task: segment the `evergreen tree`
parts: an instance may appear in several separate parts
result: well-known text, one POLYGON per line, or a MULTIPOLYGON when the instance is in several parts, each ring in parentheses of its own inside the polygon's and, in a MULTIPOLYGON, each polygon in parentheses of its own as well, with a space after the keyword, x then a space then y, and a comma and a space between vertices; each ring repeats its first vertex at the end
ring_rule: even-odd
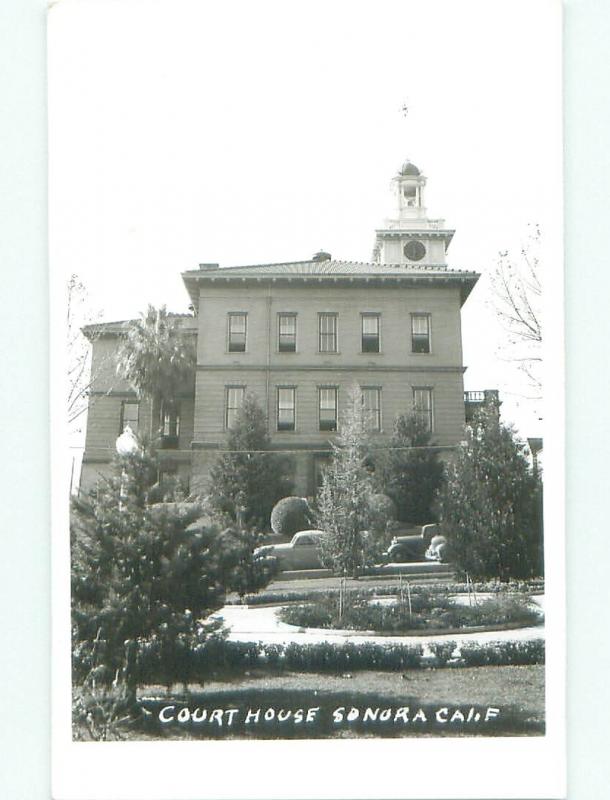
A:
POLYGON ((443 483, 444 469, 437 450, 431 449, 432 437, 425 424, 416 414, 410 413, 397 416, 394 422, 393 434, 388 449, 378 451, 375 458, 375 481, 380 492, 386 493, 395 501, 399 520, 414 524, 424 524, 436 521, 435 504, 438 493, 443 483))
POLYGON ((279 499, 290 494, 292 485, 287 476, 289 471, 286 459, 271 451, 266 417, 253 394, 247 394, 227 438, 227 452, 221 455, 210 471, 210 498, 214 505, 236 521, 241 520, 248 526, 257 526, 263 530, 269 527, 272 508, 279 499))
POLYGON ((372 562, 381 549, 380 541, 385 533, 385 518, 382 519, 369 468, 369 435, 367 429, 367 419, 359 387, 353 387, 348 398, 348 404, 341 420, 340 432, 336 443, 332 443, 332 459, 323 474, 322 483, 318 498, 317 526, 327 534, 322 540, 321 551, 323 561, 339 572, 356 576, 361 568, 372 562))
POLYGON ((72 611, 74 646, 74 674, 77 681, 89 676, 106 685, 113 681, 126 685, 133 706, 137 684, 148 679, 142 664, 147 659, 155 680, 164 675, 168 685, 178 680, 188 683, 192 651, 220 627, 219 623, 203 624, 203 620, 223 605, 226 590, 254 590, 264 582, 255 571, 248 537, 223 526, 222 521, 209 520, 202 524, 194 524, 203 511, 199 503, 155 502, 158 465, 154 452, 146 447, 116 458, 111 476, 101 481, 88 500, 75 499, 72 511, 72 611))
POLYGON ((525 446, 518 441, 512 428, 503 425, 494 413, 483 412, 466 429, 466 442, 448 469, 447 482, 441 493, 439 506, 443 525, 446 529, 452 559, 457 566, 475 578, 497 577, 504 581, 510 578, 528 578, 542 573, 542 532, 538 509, 541 486, 531 470, 524 452, 525 446))

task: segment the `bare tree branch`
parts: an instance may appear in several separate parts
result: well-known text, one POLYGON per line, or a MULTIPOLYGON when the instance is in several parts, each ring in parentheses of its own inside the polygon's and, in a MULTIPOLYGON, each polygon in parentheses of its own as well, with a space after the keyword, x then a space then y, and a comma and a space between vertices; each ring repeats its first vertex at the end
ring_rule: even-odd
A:
POLYGON ((542 387, 539 366, 541 362, 542 332, 541 300, 542 296, 542 269, 538 253, 540 245, 541 234, 538 225, 533 225, 530 231, 526 242, 516 257, 507 251, 501 252, 495 269, 491 276, 493 292, 493 305, 499 320, 508 335, 507 340, 502 349, 506 355, 506 360, 517 363, 538 397, 541 397, 542 387))
POLYGON ((94 324, 101 321, 101 313, 91 311, 87 290, 77 274, 71 274, 67 284, 67 298, 66 341, 68 357, 67 372, 66 403, 67 418, 70 434, 80 433, 82 429, 80 421, 97 398, 90 393, 101 369, 105 366, 103 361, 97 364, 95 374, 91 370, 91 361, 92 339, 97 338, 95 334, 87 340, 82 331, 83 326, 94 324))

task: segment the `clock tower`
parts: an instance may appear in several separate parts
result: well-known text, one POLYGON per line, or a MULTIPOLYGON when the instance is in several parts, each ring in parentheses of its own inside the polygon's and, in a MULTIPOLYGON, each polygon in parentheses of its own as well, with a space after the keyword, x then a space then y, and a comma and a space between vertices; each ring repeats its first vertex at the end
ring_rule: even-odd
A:
POLYGON ((401 264, 422 267, 446 267, 446 252, 455 231, 445 228, 443 219, 430 219, 427 215, 424 199, 426 178, 415 164, 406 160, 391 182, 395 201, 395 217, 385 220, 384 228, 377 230, 373 258, 373 262, 381 264, 401 264))

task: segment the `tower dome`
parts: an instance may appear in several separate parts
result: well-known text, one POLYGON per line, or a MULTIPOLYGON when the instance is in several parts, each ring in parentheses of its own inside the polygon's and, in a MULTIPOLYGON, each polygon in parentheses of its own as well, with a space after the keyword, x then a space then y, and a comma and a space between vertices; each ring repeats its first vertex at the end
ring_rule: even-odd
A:
POLYGON ((398 173, 402 176, 419 176, 421 173, 418 167, 411 162, 408 158, 402 165, 398 173))

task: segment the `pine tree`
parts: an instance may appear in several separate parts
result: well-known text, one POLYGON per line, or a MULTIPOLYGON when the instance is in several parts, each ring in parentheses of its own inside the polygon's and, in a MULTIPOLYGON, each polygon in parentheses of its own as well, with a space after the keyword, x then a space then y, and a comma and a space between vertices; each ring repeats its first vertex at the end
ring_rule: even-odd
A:
POLYGON ((292 484, 287 476, 290 471, 286 459, 271 451, 266 416, 253 394, 247 394, 227 438, 227 452, 221 455, 211 469, 210 498, 217 508, 230 515, 233 520, 242 519, 246 526, 256 526, 262 529, 268 528, 273 507, 279 499, 290 494, 292 484))
POLYGON ((396 416, 393 433, 387 450, 378 451, 375 460, 375 478, 379 491, 387 493, 396 502, 398 517, 401 521, 416 524, 424 524, 436 521, 435 503, 444 478, 444 468, 437 451, 433 447, 432 436, 425 424, 415 413, 396 416))
POLYGON ((380 519, 375 497, 372 477, 369 471, 369 435, 367 429, 367 419, 359 387, 354 386, 350 392, 346 409, 341 420, 340 432, 336 443, 332 443, 332 459, 323 474, 322 484, 318 498, 317 526, 327 534, 322 540, 321 551, 323 560, 338 572, 356 576, 361 569, 373 560, 379 549, 379 539, 385 529, 384 521, 380 519))
POLYGON ((505 580, 512 578, 526 578, 542 574, 542 532, 538 509, 541 486, 531 470, 524 452, 525 447, 516 437, 513 429, 501 423, 493 413, 481 413, 466 430, 466 441, 448 470, 447 482, 441 493, 439 505, 443 524, 447 531, 452 560, 458 567, 472 576, 482 578, 495 577, 505 580))
POLYGON ((233 589, 251 591, 264 583, 260 575, 248 574, 248 565, 253 566, 249 538, 213 519, 199 525, 193 524, 202 514, 200 503, 156 502, 158 464, 154 451, 141 447, 135 452, 116 458, 111 476, 101 481, 89 499, 75 499, 72 511, 72 611, 74 642, 74 672, 77 682, 88 676, 107 686, 112 681, 126 685, 133 706, 137 684, 148 679, 142 664, 147 660, 157 680, 163 675, 168 684, 178 681, 189 682, 192 651, 218 630, 219 624, 204 625, 201 621, 223 606, 226 592, 233 589))

